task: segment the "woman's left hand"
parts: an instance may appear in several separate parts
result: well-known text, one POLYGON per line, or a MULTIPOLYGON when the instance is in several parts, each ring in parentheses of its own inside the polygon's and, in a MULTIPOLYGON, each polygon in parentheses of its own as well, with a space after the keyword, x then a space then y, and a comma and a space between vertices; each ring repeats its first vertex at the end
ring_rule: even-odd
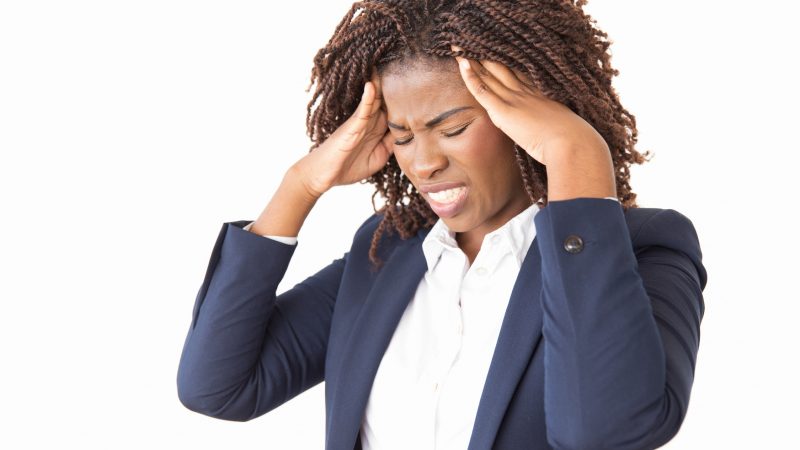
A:
MULTIPOLYGON (((577 177, 587 181, 586 176, 594 180, 596 186, 579 187, 576 194, 602 192, 610 196, 616 196, 613 168, 607 143, 595 128, 565 105, 545 96, 529 82, 522 81, 522 76, 504 65, 497 62, 484 60, 478 61, 456 56, 462 78, 468 90, 484 108, 495 125, 537 161, 547 166, 548 178, 552 178, 551 169, 562 168, 580 168, 583 173, 557 174, 564 187, 576 187, 577 177)), ((456 46, 450 46, 453 51, 463 50, 456 46)), ((552 189, 548 189, 550 198, 554 198, 552 189)))
MULTIPOLYGON (((608 145, 597 130, 565 105, 548 98, 531 84, 521 81, 525 76, 519 75, 504 65, 493 61, 477 61, 456 57, 463 80, 471 94, 486 111, 494 125, 521 147, 534 159, 547 166, 547 196, 549 200, 564 200, 581 197, 617 197, 614 167, 608 145)), ((451 46, 453 51, 461 51, 457 46, 451 46)))

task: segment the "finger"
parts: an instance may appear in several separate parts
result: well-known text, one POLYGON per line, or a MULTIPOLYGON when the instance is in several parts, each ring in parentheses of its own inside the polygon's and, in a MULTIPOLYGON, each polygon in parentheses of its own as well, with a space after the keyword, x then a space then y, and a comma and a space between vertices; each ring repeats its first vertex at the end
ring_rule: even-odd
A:
MULTIPOLYGON (((529 91, 539 95, 544 96, 535 85, 528 73, 507 66, 496 61, 484 60, 478 62, 484 67, 498 80, 507 88, 520 90, 523 86, 529 91)), ((451 45, 452 51, 463 51, 459 46, 451 45)))
MULTIPOLYGON (((475 96, 480 95, 484 95, 490 92, 497 96, 504 94, 508 91, 508 88, 490 72, 480 62, 459 56, 454 56, 459 64, 459 70, 468 88, 475 96)), ((464 51, 459 47, 451 44, 451 49, 455 52, 464 51)))
POLYGON ((514 74, 519 81, 524 85, 536 93, 541 95, 541 93, 535 84, 530 74, 526 71, 522 71, 518 69, 511 69, 514 74))
POLYGON ((506 66, 505 67, 510 70, 519 82, 519 89, 527 91, 527 92, 539 97, 542 99, 547 99, 547 96, 543 94, 541 90, 537 86, 529 72, 525 72, 517 69, 511 69, 506 66))
POLYGON ((483 82, 487 84, 492 91, 502 98, 505 98, 509 92, 513 89, 511 85, 505 81, 499 78, 488 68, 487 64, 491 63, 491 61, 483 60, 478 60, 468 59, 472 70, 478 75, 483 82))
MULTIPOLYGON (((471 69, 486 83, 489 88, 499 94, 506 88, 501 81, 492 74, 487 68, 482 65, 482 61, 475 60, 460 56, 455 56, 457 62, 458 60, 460 67, 464 60, 469 61, 469 68, 465 64, 463 68, 471 69)), ((451 44, 451 51, 464 53, 461 47, 451 44)))
POLYGON ((374 87, 369 81, 365 83, 361 99, 356 109, 341 128, 343 134, 343 138, 348 142, 352 144, 361 139, 367 128, 373 115, 370 112, 374 102, 374 87))
POLYGON ((479 75, 474 68, 473 62, 467 59, 462 58, 459 62, 459 69, 466 87, 481 105, 488 110, 500 107, 503 101, 498 95, 495 89, 503 89, 498 82, 492 83, 479 75), (492 85, 495 86, 494 90, 492 85))
POLYGON ((382 89, 381 81, 380 77, 377 72, 377 69, 373 68, 370 81, 375 89, 375 101, 371 110, 373 114, 379 110, 383 102, 382 89))
POLYGON ((521 90, 523 87, 539 95, 540 93, 528 75, 519 70, 511 68, 506 65, 496 61, 486 60, 479 60, 480 64, 484 67, 497 79, 507 87, 516 90, 521 90))
POLYGON ((379 100, 376 96, 376 90, 375 86, 371 81, 367 81, 365 84, 361 100, 357 109, 357 116, 359 123, 369 121, 373 116, 374 111, 376 109, 376 102, 378 108, 380 105, 379 100))
POLYGON ((503 64, 495 61, 485 60, 481 60, 480 64, 490 73, 505 86, 512 89, 518 90, 523 86, 522 82, 512 70, 503 64))
POLYGON ((376 95, 376 90, 374 82, 368 80, 365 84, 361 101, 353 115, 355 119, 347 128, 345 132, 345 138, 349 145, 357 145, 366 139, 368 141, 375 137, 376 132, 382 136, 384 130, 388 130, 385 114, 380 108, 380 99, 376 95))
POLYGON ((382 97, 382 87, 381 78, 378 73, 377 69, 373 68, 370 78, 370 80, 376 88, 376 93, 378 97, 382 97))
MULTIPOLYGON (((394 147, 392 144, 392 136, 388 131, 379 137, 374 145, 374 149, 369 156, 369 172, 373 173, 383 167, 393 153, 394 147)), ((384 115, 381 111, 379 122, 379 126, 386 127, 386 120, 384 115)))
POLYGON ((370 112, 375 100, 375 86, 372 82, 368 81, 364 83, 364 88, 362 96, 362 102, 364 107, 364 111, 368 116, 370 112))

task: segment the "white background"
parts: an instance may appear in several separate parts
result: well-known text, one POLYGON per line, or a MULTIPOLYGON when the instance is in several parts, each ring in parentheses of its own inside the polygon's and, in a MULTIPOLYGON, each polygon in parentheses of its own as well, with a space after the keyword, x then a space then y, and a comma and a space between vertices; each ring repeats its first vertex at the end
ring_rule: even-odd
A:
MULTIPOLYGON (((202 281, 214 241, 224 222, 258 217, 289 165, 309 149, 304 124, 312 59, 347 10, 350 1, 285 2, 135 1, 27 1, 0 2, 0 309, 0 448, 322 448, 324 440, 324 391, 322 383, 259 419, 244 423, 215 420, 186 410, 176 397, 176 371, 195 296, 202 281)), ((632 182, 642 206, 677 209, 695 222, 709 274, 701 343, 689 411, 679 435, 664 448, 798 448, 798 358, 798 220, 796 215, 798 90, 796 11, 793 2, 647 1, 596 1, 585 8, 614 41, 612 63, 621 73, 614 81, 624 106, 636 116, 641 149, 656 154, 648 165, 634 168, 632 182)), ((299 245, 279 291, 285 290, 347 251, 353 232, 371 212, 371 184, 335 188, 320 200, 301 231, 299 245)))

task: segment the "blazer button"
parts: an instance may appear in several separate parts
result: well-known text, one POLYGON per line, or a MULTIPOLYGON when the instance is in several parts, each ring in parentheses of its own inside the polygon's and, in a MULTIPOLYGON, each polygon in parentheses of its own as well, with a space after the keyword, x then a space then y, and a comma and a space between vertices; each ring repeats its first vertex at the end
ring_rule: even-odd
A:
POLYGON ((575 235, 569 235, 564 242, 564 249, 568 252, 572 254, 576 254, 582 251, 584 244, 582 240, 579 236, 575 235))

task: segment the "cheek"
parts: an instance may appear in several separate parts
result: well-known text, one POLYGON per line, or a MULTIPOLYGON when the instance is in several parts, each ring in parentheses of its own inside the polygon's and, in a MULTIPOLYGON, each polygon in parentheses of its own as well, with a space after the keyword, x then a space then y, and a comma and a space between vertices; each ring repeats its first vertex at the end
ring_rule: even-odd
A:
POLYGON ((393 155, 398 165, 403 173, 406 174, 409 166, 409 162, 408 158, 402 151, 398 151, 398 148, 395 147, 393 155))
POLYGON ((458 152, 460 161, 472 171, 476 171, 479 173, 486 173, 493 172, 498 166, 506 167, 508 162, 515 159, 513 147, 513 143, 495 134, 476 134, 474 138, 462 144, 458 152))
POLYGON ((495 192, 506 189, 508 184, 515 184, 521 176, 516 158, 513 141, 506 139, 504 135, 490 134, 471 142, 469 146, 463 148, 460 161, 474 183, 482 185, 484 190, 495 192))
POLYGON ((484 154, 488 153, 492 154, 484 156, 496 156, 501 155, 507 151, 513 151, 514 144, 513 140, 504 133, 492 123, 488 117, 476 121, 476 126, 470 137, 470 144, 476 144, 483 149, 484 154))

